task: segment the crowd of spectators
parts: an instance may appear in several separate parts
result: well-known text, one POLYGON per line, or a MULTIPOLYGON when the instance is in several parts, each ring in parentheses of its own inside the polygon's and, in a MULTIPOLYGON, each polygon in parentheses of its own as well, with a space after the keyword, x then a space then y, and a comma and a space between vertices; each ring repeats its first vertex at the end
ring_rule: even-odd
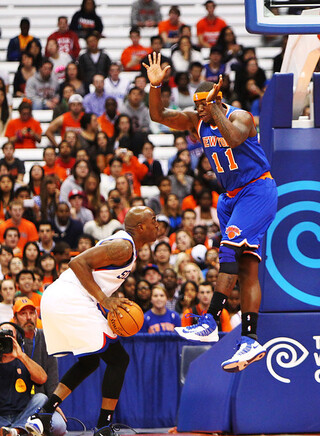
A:
MULTIPOLYGON (((146 204, 156 212, 159 224, 157 243, 139 250, 135 268, 117 293, 137 302, 145 313, 144 332, 172 331, 176 325, 189 325, 208 309, 219 269, 218 248, 221 236, 216 208, 219 194, 223 191, 202 151, 202 145, 188 132, 175 132, 150 120, 148 108, 149 81, 143 63, 148 63, 148 55, 154 51, 158 53, 165 47, 170 49, 170 56, 162 56, 162 66, 170 65, 160 91, 163 107, 175 109, 193 106, 192 95, 202 80, 215 82, 221 73, 223 77, 223 102, 252 111, 258 123, 260 101, 266 86, 266 74, 258 64, 254 48, 239 45, 232 27, 215 14, 215 1, 205 1, 206 15, 196 24, 197 41, 193 41, 191 27, 183 23, 183 11, 173 5, 166 20, 162 17, 159 3, 153 0, 137 0, 132 6, 130 38, 133 44, 124 49, 119 60, 113 61, 99 45, 103 32, 103 22, 97 14, 94 0, 84 0, 68 24, 68 17, 58 16, 58 29, 47 38, 46 46, 42 47, 38 38, 29 34, 30 22, 28 18, 21 18, 20 34, 8 42, 7 61, 20 61, 13 83, 13 95, 9 95, 8 80, 5 74, 0 79, 0 135, 8 138, 2 147, 4 157, 0 161, 0 296, 0 323, 14 318, 13 305, 16 298, 27 297, 35 307, 41 320, 40 303, 43 292, 67 267, 70 259, 123 227, 125 215, 130 207, 146 204), (150 133, 174 133, 175 154, 165 165, 154 158, 154 146, 148 137, 150 133), (51 144, 43 149, 43 164, 34 164, 27 175, 23 161, 15 156, 15 148, 36 148, 45 134, 51 144), (33 110, 51 110, 54 117, 44 133, 40 121, 33 116, 33 110), (140 28, 154 28, 149 47, 141 46, 140 28), (140 197, 143 185, 159 187, 159 194, 147 199, 140 197), (20 97, 19 117, 11 119, 12 97, 20 97), (133 82, 121 71, 136 72, 133 82), (86 50, 80 51, 79 38, 86 40, 86 50), (209 58, 204 60, 202 48, 209 48, 209 58), (231 71, 236 80, 229 79, 231 71)), ((239 292, 236 288, 227 310, 223 314, 220 329, 230 331, 239 321, 239 292)), ((279 70, 281 56, 275 59, 275 70, 279 70)))

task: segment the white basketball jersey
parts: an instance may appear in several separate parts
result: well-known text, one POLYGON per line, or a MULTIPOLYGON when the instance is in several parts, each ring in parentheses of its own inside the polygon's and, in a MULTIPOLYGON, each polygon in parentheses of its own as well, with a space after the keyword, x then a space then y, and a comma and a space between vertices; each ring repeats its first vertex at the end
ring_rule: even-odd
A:
MULTIPOLYGON (((109 297, 118 289, 130 273, 133 265, 136 259, 136 250, 134 242, 130 234, 122 230, 109 237, 101 240, 95 245, 98 246, 102 244, 106 241, 110 241, 116 239, 121 239, 128 240, 132 243, 133 249, 133 256, 125 266, 118 267, 120 266, 111 265, 95 269, 92 273, 95 281, 99 286, 105 295, 109 297)), ((83 287, 75 274, 71 268, 69 268, 61 274, 61 278, 66 281, 70 281, 78 284, 83 287)))

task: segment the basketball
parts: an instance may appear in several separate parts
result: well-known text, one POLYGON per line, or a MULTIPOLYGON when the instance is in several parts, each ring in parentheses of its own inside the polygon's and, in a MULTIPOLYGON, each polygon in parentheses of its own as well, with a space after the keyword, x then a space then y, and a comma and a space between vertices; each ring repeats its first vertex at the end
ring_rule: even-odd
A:
POLYGON ((144 320, 144 315, 141 309, 136 303, 132 303, 132 305, 124 303, 129 309, 129 312, 121 307, 118 308, 121 314, 122 314, 122 318, 116 313, 109 312, 107 317, 109 325, 114 333, 120 336, 124 337, 128 337, 133 335, 139 332, 142 327, 144 320))

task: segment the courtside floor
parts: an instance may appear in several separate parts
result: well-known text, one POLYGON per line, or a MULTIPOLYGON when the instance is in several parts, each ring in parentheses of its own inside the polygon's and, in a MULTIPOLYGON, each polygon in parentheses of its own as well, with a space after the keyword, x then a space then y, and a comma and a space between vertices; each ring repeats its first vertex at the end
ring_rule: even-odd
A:
MULTIPOLYGON (((136 434, 142 434, 145 436, 162 436, 165 434, 172 434, 168 428, 162 429, 156 428, 158 429, 135 429, 136 434)), ((183 436, 195 436, 214 435, 218 435, 219 433, 187 433, 180 432, 178 433, 174 433, 183 436)), ((92 431, 88 431, 84 432, 68 432, 68 436, 91 436, 93 435, 92 431)), ((310 433, 308 434, 274 434, 271 436, 307 436, 309 435, 320 436, 320 433, 310 433)), ((135 433, 128 430, 122 430, 118 432, 122 436, 131 436, 135 434, 135 433)), ((231 434, 221 433, 220 434, 224 436, 234 436, 231 434)), ((260 434, 258 435, 240 435, 243 436, 265 436, 260 434)))

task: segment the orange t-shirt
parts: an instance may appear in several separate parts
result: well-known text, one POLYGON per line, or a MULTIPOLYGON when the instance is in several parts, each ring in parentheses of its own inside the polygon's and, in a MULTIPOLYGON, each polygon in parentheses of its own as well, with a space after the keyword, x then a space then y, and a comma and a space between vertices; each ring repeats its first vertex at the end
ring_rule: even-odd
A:
POLYGON ((151 49, 149 48, 144 47, 140 45, 135 46, 131 45, 123 50, 121 57, 121 62, 123 66, 126 71, 139 71, 141 70, 141 66, 140 61, 137 65, 127 68, 127 64, 131 61, 133 56, 137 56, 141 58, 141 59, 151 52, 151 49))
POLYGON ((167 33, 168 37, 171 38, 177 37, 179 33, 179 29, 183 24, 184 23, 180 23, 177 25, 172 25, 169 19, 164 21, 159 22, 158 27, 158 32, 160 36, 163 32, 167 33))
MULTIPOLYGON (((181 207, 182 207, 182 210, 191 209, 193 210, 198 205, 193 195, 189 195, 183 199, 181 207)), ((217 206, 219 195, 217 192, 213 191, 212 192, 212 207, 217 208, 217 206)))
POLYGON ((114 134, 114 123, 113 123, 107 118, 105 113, 104 113, 97 119, 99 124, 102 131, 106 133, 106 134, 110 139, 114 134))
POLYGON ((71 112, 70 111, 63 114, 62 115, 63 121, 61 129, 61 138, 64 138, 66 131, 67 131, 71 130, 77 132, 75 133, 80 133, 81 130, 80 121, 84 113, 82 111, 77 121, 74 119, 71 112))
MULTIPOLYGON (((39 122, 33 118, 31 118, 25 122, 18 118, 9 121, 6 129, 5 136, 9 138, 16 136, 17 132, 25 128, 30 128, 35 131, 38 135, 42 134, 41 126, 39 122)), ((36 148, 36 141, 28 134, 20 141, 22 142, 16 141, 15 144, 16 149, 32 148, 36 148)))
POLYGON ((24 36, 21 34, 18 36, 20 49, 21 52, 24 51, 28 43, 34 39, 34 37, 30 35, 24 36))
MULTIPOLYGON (((220 318, 221 328, 223 332, 228 332, 232 330, 232 327, 230 321, 230 316, 227 310, 223 308, 220 318)), ((191 313, 193 313, 192 308, 191 308, 184 310, 181 320, 181 324, 183 327, 187 326, 191 326, 193 322, 193 318, 191 317, 186 318, 185 315, 191 313)), ((196 310, 199 315, 203 314, 202 313, 201 309, 199 304, 197 305, 196 306, 196 310)), ((207 313, 207 311, 203 311, 203 313, 207 313)))
POLYGON ((15 225, 11 218, 0 224, 0 242, 3 242, 3 238, 4 232, 7 228, 12 227, 17 227, 20 233, 20 237, 17 246, 23 253, 23 249, 26 243, 30 241, 37 241, 39 237, 37 230, 34 224, 30 221, 22 218, 19 226, 15 225))
POLYGON ((203 35, 205 41, 212 46, 216 44, 218 38, 221 30, 227 26, 226 22, 220 18, 216 16, 214 20, 210 20, 206 17, 202 19, 197 23, 197 35, 203 35))
POLYGON ((53 174, 57 175, 60 180, 60 181, 64 181, 67 177, 67 173, 66 169, 56 164, 55 163, 54 167, 49 167, 46 165, 43 166, 44 171, 45 175, 49 175, 53 174))

